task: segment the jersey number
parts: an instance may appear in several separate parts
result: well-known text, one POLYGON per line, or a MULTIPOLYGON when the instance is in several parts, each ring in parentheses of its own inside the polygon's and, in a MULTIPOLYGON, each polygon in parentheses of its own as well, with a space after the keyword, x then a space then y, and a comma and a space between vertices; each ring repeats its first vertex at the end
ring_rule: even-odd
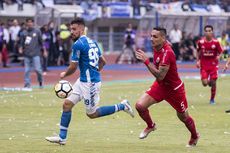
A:
POLYGON ((94 67, 97 67, 98 65, 99 58, 98 55, 98 48, 91 48, 89 51, 89 57, 90 61, 89 64, 94 67))

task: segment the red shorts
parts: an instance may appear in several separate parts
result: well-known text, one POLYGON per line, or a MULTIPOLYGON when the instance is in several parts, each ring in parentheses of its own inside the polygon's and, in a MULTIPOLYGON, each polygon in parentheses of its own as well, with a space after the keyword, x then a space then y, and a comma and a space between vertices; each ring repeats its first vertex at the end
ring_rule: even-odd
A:
POLYGON ((216 67, 211 67, 207 68, 201 68, 200 71, 201 78, 202 80, 205 79, 216 80, 218 77, 218 68, 216 67))
POLYGON ((154 82, 153 84, 148 91, 145 92, 158 102, 160 102, 164 100, 168 102, 177 112, 182 113, 186 111, 188 107, 185 90, 184 88, 184 84, 182 82, 182 84, 179 88, 175 90, 163 85, 159 85, 158 82, 154 82))

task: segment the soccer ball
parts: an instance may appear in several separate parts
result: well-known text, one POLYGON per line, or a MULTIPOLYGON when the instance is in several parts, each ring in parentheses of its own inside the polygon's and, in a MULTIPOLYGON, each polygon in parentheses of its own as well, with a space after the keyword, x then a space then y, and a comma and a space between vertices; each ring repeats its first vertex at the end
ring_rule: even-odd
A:
POLYGON ((72 90, 72 86, 69 81, 64 80, 60 80, 55 86, 54 89, 57 96, 58 97, 63 99, 66 98, 71 94, 72 90))

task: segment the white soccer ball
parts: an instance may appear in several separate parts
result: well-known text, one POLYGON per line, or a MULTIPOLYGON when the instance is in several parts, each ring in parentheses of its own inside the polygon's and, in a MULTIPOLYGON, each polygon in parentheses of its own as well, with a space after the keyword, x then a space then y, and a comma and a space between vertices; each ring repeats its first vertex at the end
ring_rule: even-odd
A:
POLYGON ((72 90, 72 86, 69 81, 64 80, 60 80, 55 86, 54 89, 57 96, 58 97, 63 99, 68 97, 72 92, 73 88, 72 90))

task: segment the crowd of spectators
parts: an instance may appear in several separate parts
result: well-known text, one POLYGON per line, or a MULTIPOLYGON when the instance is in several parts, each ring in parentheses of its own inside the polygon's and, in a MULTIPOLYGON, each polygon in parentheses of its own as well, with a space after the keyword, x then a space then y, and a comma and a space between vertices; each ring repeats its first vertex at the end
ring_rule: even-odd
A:
MULTIPOLYGON (((41 52, 43 72, 47 72, 47 65, 68 65, 69 59, 71 42, 70 37, 69 25, 67 24, 57 25, 60 27, 55 26, 55 23, 51 21, 41 27, 42 38, 43 42, 43 47, 41 52)), ((8 20, 6 24, 0 21, 0 42, 1 62, 3 67, 8 67, 8 62, 20 62, 22 55, 19 54, 18 48, 21 37, 26 28, 26 24, 23 22, 19 23, 16 19, 12 20, 8 20)), ((172 43, 177 59, 181 61, 190 61, 195 60, 196 52, 196 42, 199 37, 197 36, 193 36, 193 34, 182 31, 174 24, 174 28, 169 32, 169 36, 168 40, 172 43)), ((94 18, 92 14, 91 10, 99 5, 101 5, 106 2, 116 2, 113 0, 110 1, 100 0, 81 1, 77 0, 54 0, 54 5, 62 2, 67 4, 67 2, 71 4, 76 4, 82 6, 86 12, 84 12, 94 18)), ((229 11, 229 6, 230 1, 226 0, 214 0, 210 1, 206 0, 202 1, 194 0, 185 0, 184 3, 189 4, 207 5, 208 4, 217 4, 222 7, 225 11, 229 11)), ((42 0, 2 0, 0 4, 0 10, 4 9, 2 4, 5 3, 9 5, 16 3, 20 5, 19 9, 23 11, 23 3, 29 3, 34 4, 38 2, 44 7, 46 7, 42 0)), ((149 3, 157 3, 166 4, 170 2, 177 2, 177 0, 124 0, 121 2, 129 2, 133 5, 145 5, 149 3)), ((230 40, 230 34, 229 30, 223 32, 222 36, 217 37, 225 51, 224 57, 227 57, 227 52, 229 52, 230 40)), ((151 50, 151 42, 148 37, 143 37, 143 39, 140 39, 148 50, 151 50)), ((140 41, 135 43, 141 43, 140 41)), ((137 13, 138 15, 138 8, 137 13)), ((189 7, 186 8, 189 9, 189 7)))
MULTIPOLYGON (((167 4, 173 2, 183 2, 182 6, 182 10, 185 11, 195 11, 193 8, 193 6, 203 7, 206 9, 211 11, 213 8, 220 9, 216 7, 215 6, 216 5, 222 9, 226 12, 230 12, 230 1, 228 0, 201 0, 203 1, 197 0, 90 0, 86 1, 76 0, 53 0, 53 4, 76 5, 83 5, 88 7, 95 6, 95 5, 102 6, 107 5, 107 3, 114 2, 127 2, 131 4, 129 5, 132 5, 135 11, 135 13, 140 14, 140 6, 145 6, 147 9, 152 6, 148 4, 153 3, 167 4), (213 6, 214 7, 206 7, 209 5, 213 6)), ((23 4, 26 3, 34 4, 39 3, 41 4, 44 9, 46 1, 43 2, 43 0, 1 0, 0 3, 0 10, 3 10, 4 8, 3 2, 4 4, 10 5, 16 3, 18 4, 18 10, 23 10, 23 4)))
MULTIPOLYGON (((40 28, 42 38, 43 46, 41 52, 41 57, 43 72, 46 73, 47 71, 47 66, 50 65, 68 65, 69 59, 69 55, 71 50, 70 47, 72 42, 70 38, 70 36, 69 25, 64 24, 60 25, 60 30, 55 29, 55 23, 51 21, 50 22, 44 25, 40 28)), ((15 20, 8 20, 8 22, 4 23, 0 21, 0 49, 1 55, 0 53, 1 59, 2 59, 0 63, 2 63, 3 67, 8 67, 8 63, 10 62, 15 63, 24 63, 20 60, 23 60, 23 55, 19 53, 19 47, 23 34, 27 28, 25 23, 24 22, 18 23, 17 19, 13 19, 15 20)))
MULTIPOLYGON (((43 71, 45 73, 48 71, 47 66, 53 66, 68 65, 71 49, 70 47, 72 42, 70 36, 69 24, 63 24, 59 26, 58 31, 54 22, 50 20, 50 22, 42 26, 40 29, 42 37, 43 45, 41 52, 41 59, 43 71)), ((12 62, 13 63, 22 63, 23 55, 19 53, 19 43, 24 31, 27 29, 26 25, 23 21, 19 24, 15 18, 14 20, 10 20, 6 23, 0 22, 0 49, 1 63, 3 67, 8 67, 8 63, 12 62)), ((195 36, 191 33, 187 33, 178 29, 177 25, 174 25, 174 27, 168 34, 168 41, 172 43, 178 61, 192 61, 196 59, 196 43, 200 36, 195 36)), ((217 37, 221 44, 223 49, 224 49, 224 53, 223 58, 226 58, 230 51, 230 42, 229 31, 223 31, 222 35, 217 37)), ((145 45, 146 51, 151 50, 151 42, 148 36, 143 38, 143 44, 145 45)), ((142 42, 136 42, 135 46, 139 46, 137 44, 142 42)), ((123 35, 126 35, 125 30, 123 35)), ((124 40, 124 45, 126 42, 124 40)), ((141 39, 137 40, 140 41, 141 39)))

